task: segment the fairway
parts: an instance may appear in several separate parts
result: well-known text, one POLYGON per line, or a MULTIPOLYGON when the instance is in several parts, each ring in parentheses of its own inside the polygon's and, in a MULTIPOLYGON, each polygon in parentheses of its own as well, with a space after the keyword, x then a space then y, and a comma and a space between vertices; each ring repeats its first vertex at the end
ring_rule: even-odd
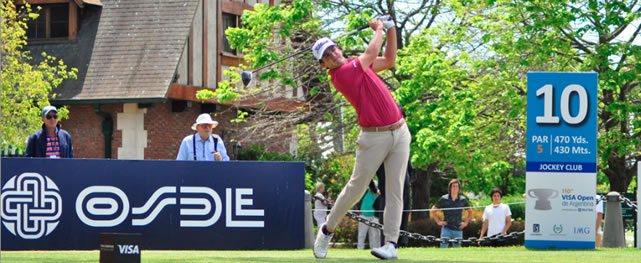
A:
MULTIPOLYGON (((592 262, 639 262, 641 258, 641 250, 632 248, 620 249, 601 249, 590 251, 564 251, 542 250, 528 250, 522 247, 494 248, 483 248, 472 247, 457 249, 419 248, 404 248, 399 251, 399 261, 404 262, 579 262, 583 263, 592 262)), ((330 249, 327 260, 315 260, 310 249, 305 250, 279 251, 142 251, 142 262, 342 262, 362 262, 379 261, 369 254, 369 250, 343 249, 330 249)), ((98 251, 26 251, 14 252, 3 251, 0 256, 0 262, 97 262, 99 257, 98 251)))

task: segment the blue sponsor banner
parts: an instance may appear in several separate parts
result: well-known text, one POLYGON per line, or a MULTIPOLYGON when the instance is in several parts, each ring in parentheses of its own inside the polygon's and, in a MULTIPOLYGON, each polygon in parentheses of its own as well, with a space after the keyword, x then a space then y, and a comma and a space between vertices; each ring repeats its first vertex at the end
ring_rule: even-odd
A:
POLYGON ((594 248, 596 214, 595 210, 597 145, 597 94, 598 74, 592 73, 528 72, 526 156, 526 225, 530 227, 525 236, 525 246, 529 248, 556 248, 563 249, 594 248))
POLYGON ((100 233, 110 232, 125 233, 141 233, 141 249, 188 249, 192 250, 215 249, 299 249, 304 247, 303 219, 304 213, 304 164, 297 162, 224 162, 52 159, 3 158, 1 184, 2 250, 98 250, 100 233))

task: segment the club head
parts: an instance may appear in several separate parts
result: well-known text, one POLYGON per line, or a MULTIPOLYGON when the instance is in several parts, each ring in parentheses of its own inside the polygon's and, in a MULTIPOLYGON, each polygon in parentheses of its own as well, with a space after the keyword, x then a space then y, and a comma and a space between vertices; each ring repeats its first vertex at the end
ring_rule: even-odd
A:
POLYGON ((244 85, 244 86, 248 86, 252 79, 252 72, 250 71, 243 71, 241 74, 241 78, 244 85))

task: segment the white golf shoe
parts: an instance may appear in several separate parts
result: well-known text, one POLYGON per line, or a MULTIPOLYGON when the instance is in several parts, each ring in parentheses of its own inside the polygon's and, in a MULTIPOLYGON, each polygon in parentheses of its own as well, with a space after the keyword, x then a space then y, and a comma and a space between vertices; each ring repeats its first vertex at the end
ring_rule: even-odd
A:
POLYGON ((375 248, 371 250, 371 254, 380 259, 387 260, 397 259, 397 250, 393 243, 387 242, 384 246, 377 248, 375 248))
POLYGON ((333 233, 328 235, 325 235, 322 230, 322 228, 326 225, 324 224, 320 226, 314 244, 313 250, 315 258, 323 259, 326 258, 328 249, 329 247, 329 243, 333 237, 333 233))

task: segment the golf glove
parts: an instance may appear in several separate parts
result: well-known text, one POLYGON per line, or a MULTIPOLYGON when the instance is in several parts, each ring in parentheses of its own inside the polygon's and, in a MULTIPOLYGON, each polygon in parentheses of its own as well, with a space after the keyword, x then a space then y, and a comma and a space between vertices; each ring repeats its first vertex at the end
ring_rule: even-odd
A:
POLYGON ((390 20, 388 21, 383 21, 383 25, 385 30, 389 30, 388 29, 393 27, 395 26, 394 21, 390 20))
POLYGON ((387 15, 381 15, 375 18, 383 22, 387 21, 391 21, 391 19, 392 21, 391 16, 386 14, 387 15))
POLYGON ((387 30, 390 28, 395 26, 395 24, 393 20, 392 21, 391 16, 387 15, 382 15, 378 17, 377 18, 377 19, 383 22, 384 29, 387 30))

